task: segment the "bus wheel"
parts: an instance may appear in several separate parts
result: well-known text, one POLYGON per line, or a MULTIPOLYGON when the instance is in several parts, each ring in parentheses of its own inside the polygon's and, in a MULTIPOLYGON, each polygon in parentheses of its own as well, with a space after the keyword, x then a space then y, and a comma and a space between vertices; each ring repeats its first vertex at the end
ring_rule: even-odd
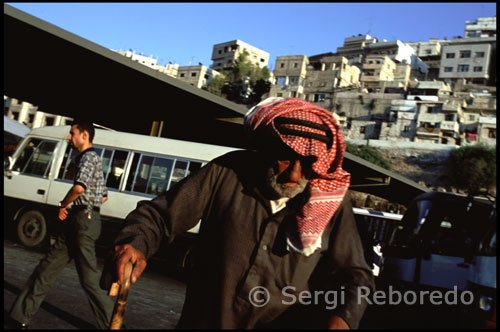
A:
POLYGON ((21 244, 27 247, 36 247, 41 245, 44 241, 46 237, 47 233, 47 224, 45 219, 42 213, 33 209, 22 214, 17 223, 17 238, 21 244))

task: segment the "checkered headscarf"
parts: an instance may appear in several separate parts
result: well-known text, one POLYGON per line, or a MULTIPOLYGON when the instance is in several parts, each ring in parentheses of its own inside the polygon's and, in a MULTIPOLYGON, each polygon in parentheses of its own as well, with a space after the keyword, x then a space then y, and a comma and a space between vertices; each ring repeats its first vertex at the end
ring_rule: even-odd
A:
POLYGON ((323 231, 340 205, 347 191, 350 181, 350 174, 341 168, 345 147, 344 139, 339 125, 332 113, 316 105, 297 98, 268 98, 249 110, 245 117, 245 127, 250 139, 263 141, 267 139, 265 128, 278 135, 282 142, 302 156, 314 156, 318 159, 312 164, 312 169, 320 177, 309 180, 308 184, 310 195, 309 201, 302 207, 302 213, 297 216, 297 227, 299 239, 292 235, 288 235, 288 248, 308 256, 321 246, 321 236, 323 231))

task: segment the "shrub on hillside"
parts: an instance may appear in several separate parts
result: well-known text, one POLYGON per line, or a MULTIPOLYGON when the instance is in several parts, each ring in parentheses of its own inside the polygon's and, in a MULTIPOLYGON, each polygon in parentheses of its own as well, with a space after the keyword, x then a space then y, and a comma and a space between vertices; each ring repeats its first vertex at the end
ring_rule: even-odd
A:
POLYGON ((384 168, 388 170, 392 169, 391 163, 386 159, 384 157, 379 151, 372 147, 367 145, 357 146, 348 142, 346 146, 346 151, 361 158, 370 162, 376 165, 384 168))
POLYGON ((461 147, 454 150, 450 153, 450 174, 455 186, 459 188, 464 189, 473 195, 477 194, 483 190, 487 190, 496 184, 496 146, 494 147, 479 144, 475 145, 461 147))

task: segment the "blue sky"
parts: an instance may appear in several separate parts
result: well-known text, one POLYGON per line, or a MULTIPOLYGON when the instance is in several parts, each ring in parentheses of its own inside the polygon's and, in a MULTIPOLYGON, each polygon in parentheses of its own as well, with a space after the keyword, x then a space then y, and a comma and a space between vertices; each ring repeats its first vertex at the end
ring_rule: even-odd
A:
POLYGON ((379 39, 398 40, 405 42, 427 41, 431 38, 449 39, 464 35, 465 21, 485 17, 496 16, 496 3, 322 3, 279 3, 244 3, 6 3, 14 7, 107 48, 119 50, 131 49, 157 58, 160 66, 172 62, 184 66, 200 62, 208 66, 212 64, 211 55, 214 44, 238 39, 270 53, 269 68, 274 69, 276 57, 282 55, 303 55, 310 56, 327 52, 334 52, 343 44, 344 38, 359 34, 368 34, 379 39))

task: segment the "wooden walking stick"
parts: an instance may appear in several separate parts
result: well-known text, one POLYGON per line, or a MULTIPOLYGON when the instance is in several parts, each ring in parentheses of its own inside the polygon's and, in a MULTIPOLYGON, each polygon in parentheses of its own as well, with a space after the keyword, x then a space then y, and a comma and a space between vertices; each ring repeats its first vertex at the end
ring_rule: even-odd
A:
POLYGON ((114 308, 112 318, 110 329, 113 330, 119 330, 121 327, 125 312, 126 306, 126 302, 128 294, 130 287, 130 278, 132 270, 132 263, 129 261, 126 265, 124 271, 124 284, 120 285, 118 281, 113 283, 109 291, 108 295, 113 296, 118 295, 114 308))

